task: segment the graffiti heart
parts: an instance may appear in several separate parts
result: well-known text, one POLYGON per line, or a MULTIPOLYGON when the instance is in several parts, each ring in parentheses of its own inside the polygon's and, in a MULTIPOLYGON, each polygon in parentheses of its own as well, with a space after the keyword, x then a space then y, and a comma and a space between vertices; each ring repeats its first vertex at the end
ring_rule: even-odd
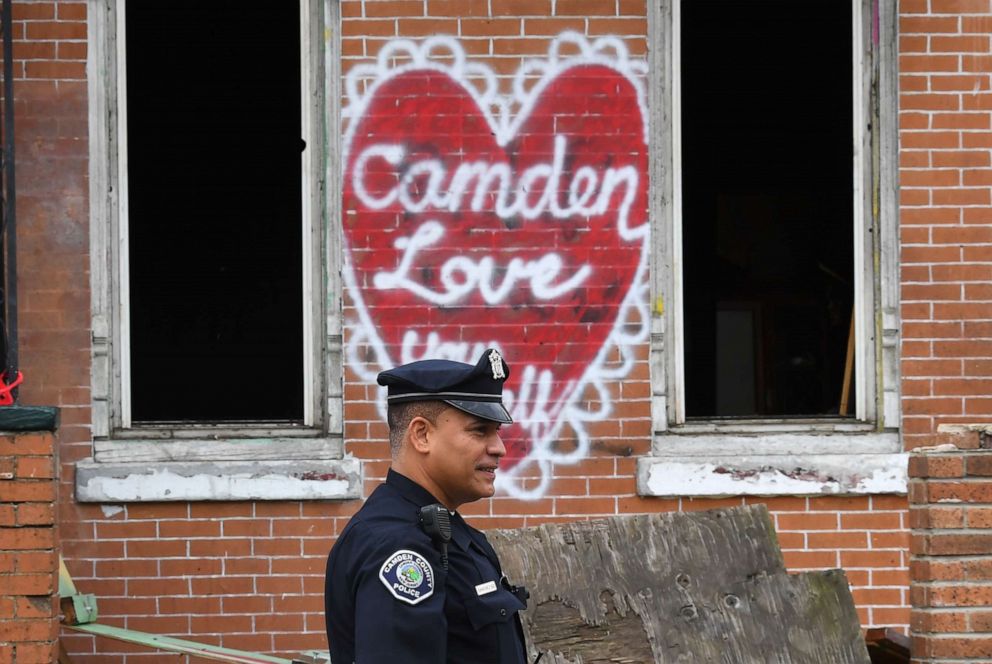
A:
POLYGON ((343 224, 347 247, 345 279, 357 316, 348 323, 347 360, 359 377, 373 383, 378 371, 409 361, 439 357, 474 363, 486 347, 498 347, 512 368, 503 393, 515 422, 501 431, 509 452, 501 467, 498 487, 511 495, 531 499, 546 492, 554 463, 573 463, 589 453, 588 423, 609 417, 617 385, 634 363, 634 349, 648 334, 647 289, 647 128, 643 61, 630 58, 622 41, 608 36, 591 42, 577 33, 563 33, 551 42, 547 58, 522 62, 508 94, 500 93, 500 79, 485 65, 469 61, 456 38, 436 37, 420 42, 399 39, 385 45, 374 63, 355 65, 346 76, 343 224))

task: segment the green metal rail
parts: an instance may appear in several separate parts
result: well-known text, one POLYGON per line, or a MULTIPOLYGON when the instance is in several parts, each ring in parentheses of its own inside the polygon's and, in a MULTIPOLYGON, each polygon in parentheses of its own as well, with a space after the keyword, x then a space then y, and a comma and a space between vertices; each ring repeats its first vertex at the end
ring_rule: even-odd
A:
POLYGON ((63 613, 63 626, 70 630, 109 638, 146 647, 204 659, 239 664, 330 664, 328 655, 318 652, 311 652, 289 659, 201 643, 188 640, 154 634, 97 623, 98 615, 96 596, 89 594, 81 594, 77 592, 75 585, 64 563, 60 558, 59 594, 63 613))

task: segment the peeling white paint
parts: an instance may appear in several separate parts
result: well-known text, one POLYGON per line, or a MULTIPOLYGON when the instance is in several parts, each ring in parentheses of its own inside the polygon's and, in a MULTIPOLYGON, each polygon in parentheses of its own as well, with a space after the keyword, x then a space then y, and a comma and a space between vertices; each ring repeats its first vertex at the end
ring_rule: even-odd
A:
POLYGON ((640 458, 638 462, 638 490, 641 495, 656 496, 705 496, 858 494, 906 494, 908 454, 873 454, 860 455, 763 456, 712 458, 684 458, 678 461, 655 457, 640 458))
POLYGON ((147 501, 343 499, 360 497, 361 481, 358 463, 350 458, 341 461, 303 463, 281 462, 255 463, 174 464, 151 466, 144 464, 106 464, 81 462, 77 466, 76 498, 82 502, 142 502, 147 501))
POLYGON ((111 518, 124 511, 124 505, 101 505, 101 510, 106 518, 111 518))

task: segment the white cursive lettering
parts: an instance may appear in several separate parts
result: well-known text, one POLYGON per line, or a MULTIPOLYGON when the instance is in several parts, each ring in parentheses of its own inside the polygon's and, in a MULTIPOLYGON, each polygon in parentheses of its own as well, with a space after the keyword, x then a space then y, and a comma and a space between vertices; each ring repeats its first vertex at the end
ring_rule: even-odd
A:
POLYGON ((430 209, 458 212, 468 196, 470 210, 477 212, 489 207, 502 219, 517 217, 533 220, 547 213, 558 220, 577 215, 603 215, 609 210, 615 194, 623 191, 616 209, 619 234, 625 241, 640 237, 646 232, 645 225, 632 230, 628 225, 629 213, 637 194, 640 176, 633 165, 605 168, 601 174, 591 166, 578 167, 566 188, 561 184, 567 152, 567 137, 556 135, 551 163, 539 162, 525 169, 516 180, 509 164, 504 162, 473 161, 460 163, 451 174, 442 161, 434 158, 405 163, 406 149, 402 144, 373 144, 363 150, 355 160, 351 174, 353 189, 360 201, 370 209, 382 209, 398 201, 407 212, 418 213, 430 209), (386 191, 373 194, 365 183, 368 173, 393 172, 388 181, 396 183, 386 191), (560 197, 566 190, 568 199, 563 207, 560 197))
POLYGON ((484 256, 477 261, 465 256, 455 256, 448 259, 440 268, 439 280, 443 290, 436 291, 412 278, 418 273, 412 269, 418 252, 436 243, 444 234, 444 228, 438 221, 428 220, 421 224, 412 235, 398 238, 393 245, 404 252, 396 271, 375 273, 372 284, 379 290, 403 288, 429 302, 439 305, 454 304, 477 288, 486 304, 496 304, 503 301, 517 286, 518 282, 528 281, 531 292, 538 300, 551 300, 579 287, 593 271, 589 265, 583 265, 565 280, 557 282, 563 271, 564 264, 562 258, 554 252, 548 253, 535 260, 525 260, 514 256, 506 266, 501 282, 496 283, 497 273, 501 271, 492 256, 484 256))

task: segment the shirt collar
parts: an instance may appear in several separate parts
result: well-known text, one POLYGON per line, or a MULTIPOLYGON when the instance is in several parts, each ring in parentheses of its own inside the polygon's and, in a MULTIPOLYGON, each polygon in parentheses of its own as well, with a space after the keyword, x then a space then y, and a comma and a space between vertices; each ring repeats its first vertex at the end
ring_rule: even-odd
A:
POLYGON ((387 473, 386 483, 397 491, 402 497, 410 502, 415 504, 418 508, 439 502, 431 493, 412 480, 398 472, 390 468, 387 473))
POLYGON ((467 551, 471 543, 471 538, 468 530, 468 526, 459 513, 455 512, 451 516, 452 534, 452 540, 462 551, 467 551))
MULTIPOLYGON (((409 478, 390 468, 387 473, 386 483, 398 492, 401 497, 414 504, 417 508, 436 503, 440 503, 431 493, 409 478)), ((452 540, 462 551, 467 551, 472 542, 467 525, 459 513, 452 512, 451 522, 452 530, 452 540)))

